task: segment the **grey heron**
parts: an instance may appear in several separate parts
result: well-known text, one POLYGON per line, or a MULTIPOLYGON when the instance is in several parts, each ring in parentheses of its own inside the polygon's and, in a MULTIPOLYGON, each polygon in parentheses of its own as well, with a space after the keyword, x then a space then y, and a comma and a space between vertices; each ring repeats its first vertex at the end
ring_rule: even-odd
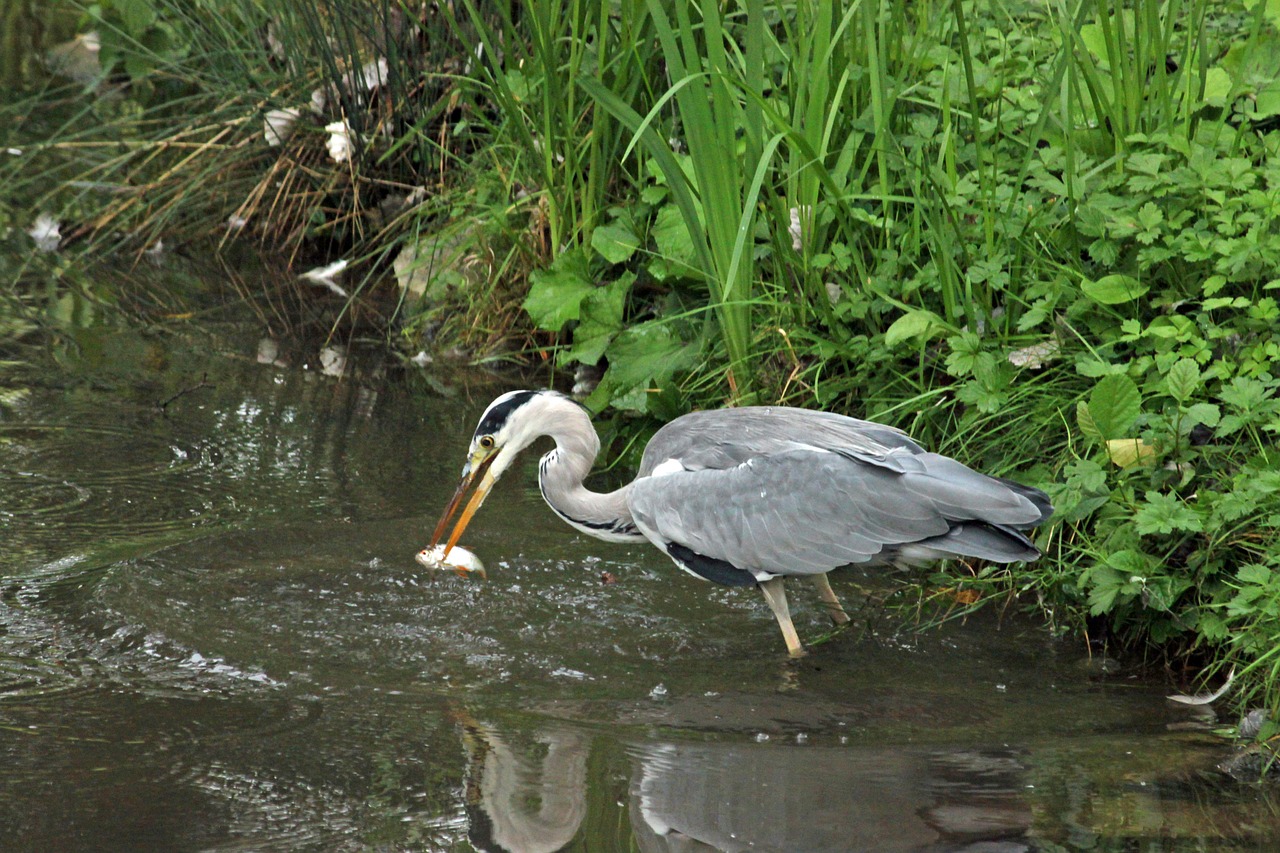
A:
POLYGON ((784 577, 809 577, 835 623, 849 621, 827 579, 828 571, 852 564, 903 564, 964 556, 1004 562, 1035 560, 1041 553, 1023 532, 1046 520, 1053 511, 1047 495, 1040 490, 976 472, 951 458, 927 451, 897 428, 826 412, 786 407, 746 407, 692 412, 667 423, 648 442, 635 480, 613 492, 596 493, 583 486, 601 447, 587 409, 557 391, 522 391, 503 393, 484 412, 473 435, 458 487, 439 520, 430 545, 436 546, 453 516, 463 508, 443 550, 447 556, 492 488, 522 450, 544 435, 556 445, 540 459, 539 480, 542 496, 556 514, 576 530, 609 542, 649 541, 690 574, 722 585, 759 587, 778 622, 791 656, 804 654, 791 618, 783 586, 784 577))

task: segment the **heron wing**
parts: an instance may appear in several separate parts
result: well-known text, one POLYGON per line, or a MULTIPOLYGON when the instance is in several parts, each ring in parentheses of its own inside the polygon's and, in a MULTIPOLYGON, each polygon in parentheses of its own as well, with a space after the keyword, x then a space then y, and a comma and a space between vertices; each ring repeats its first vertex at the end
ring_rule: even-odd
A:
POLYGON ((659 430, 647 445, 639 472, 642 478, 668 460, 678 460, 685 470, 727 469, 753 458, 804 449, 831 450, 864 461, 898 470, 911 467, 911 457, 924 451, 910 437, 896 428, 826 412, 780 407, 746 407, 695 412, 676 419, 659 430))
POLYGON ((1035 549, 1011 528, 1039 520, 1042 511, 1032 502, 998 480, 977 473, 946 457, 929 453, 912 454, 907 471, 867 462, 855 455, 816 449, 792 449, 772 455, 754 457, 731 467, 665 471, 658 476, 641 477, 629 488, 628 503, 634 518, 647 537, 670 552, 670 544, 753 573, 816 575, 847 564, 879 561, 893 555, 899 547, 920 544, 939 551, 1000 559, 1025 559, 1035 549))

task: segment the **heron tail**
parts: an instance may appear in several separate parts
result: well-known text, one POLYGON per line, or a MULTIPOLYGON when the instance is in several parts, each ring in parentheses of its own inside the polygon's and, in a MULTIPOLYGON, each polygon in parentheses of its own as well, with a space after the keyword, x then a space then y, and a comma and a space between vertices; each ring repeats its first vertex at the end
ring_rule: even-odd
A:
POLYGON ((971 521, 954 525, 947 533, 902 546, 898 550, 898 557, 912 562, 965 557, 977 558, 998 562, 1032 561, 1042 554, 1026 536, 1009 526, 977 521, 971 521))

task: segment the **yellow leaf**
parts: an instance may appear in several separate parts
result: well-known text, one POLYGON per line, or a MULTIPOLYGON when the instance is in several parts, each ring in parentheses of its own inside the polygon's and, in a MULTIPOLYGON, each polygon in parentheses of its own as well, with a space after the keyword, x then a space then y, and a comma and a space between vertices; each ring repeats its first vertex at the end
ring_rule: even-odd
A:
POLYGON ((1107 440, 1106 444, 1108 455, 1113 463, 1122 468, 1129 468, 1137 464, 1153 464, 1156 453, 1155 447, 1140 439, 1132 438, 1107 440))

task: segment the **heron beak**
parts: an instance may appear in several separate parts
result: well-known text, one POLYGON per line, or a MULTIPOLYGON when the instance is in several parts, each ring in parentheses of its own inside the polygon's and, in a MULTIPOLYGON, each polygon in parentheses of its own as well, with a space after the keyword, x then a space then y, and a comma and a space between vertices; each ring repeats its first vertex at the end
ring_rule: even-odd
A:
POLYGON ((479 508, 496 481, 487 471, 497 454, 491 453, 476 463, 475 459, 468 461, 456 490, 445 509, 434 531, 429 548, 433 547, 438 543, 450 521, 457 511, 467 493, 479 479, 479 482, 457 521, 441 556, 442 561, 461 536, 472 517, 479 508))

